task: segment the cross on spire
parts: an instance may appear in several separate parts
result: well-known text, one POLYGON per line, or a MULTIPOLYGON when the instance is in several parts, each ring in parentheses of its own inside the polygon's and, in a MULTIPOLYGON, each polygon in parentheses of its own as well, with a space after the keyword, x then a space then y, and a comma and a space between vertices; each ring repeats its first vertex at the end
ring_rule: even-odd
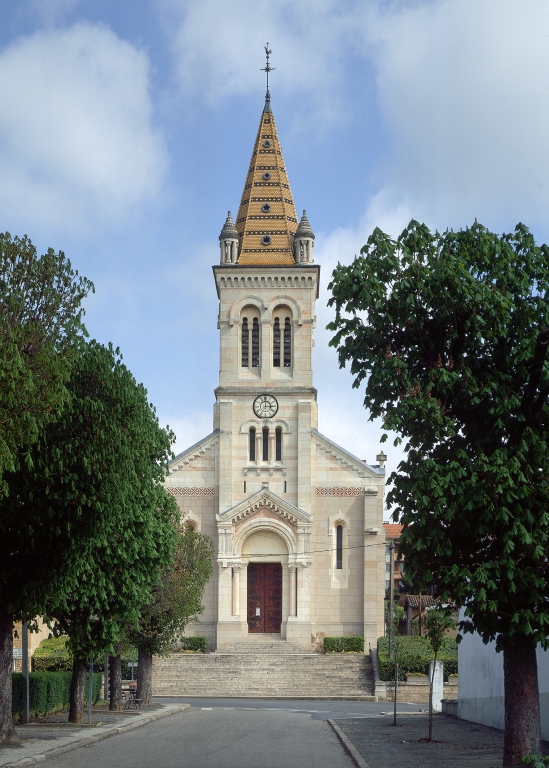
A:
POLYGON ((270 103, 269 82, 269 72, 274 71, 275 68, 270 67, 269 58, 272 52, 269 48, 269 44, 268 41, 265 47, 266 59, 266 67, 260 70, 266 72, 266 83, 267 87, 266 92, 266 104, 270 103))

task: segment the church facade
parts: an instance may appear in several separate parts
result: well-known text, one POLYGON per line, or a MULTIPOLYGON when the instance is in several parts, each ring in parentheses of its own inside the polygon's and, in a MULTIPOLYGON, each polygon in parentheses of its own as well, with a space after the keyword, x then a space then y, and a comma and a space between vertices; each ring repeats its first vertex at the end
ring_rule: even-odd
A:
POLYGON ((220 263, 212 268, 219 302, 220 362, 219 386, 215 390, 213 432, 172 460, 166 488, 178 501, 182 520, 211 537, 217 546, 214 574, 206 588, 201 622, 187 627, 187 634, 206 635, 210 651, 260 635, 273 635, 309 650, 318 646, 325 635, 364 635, 366 653, 384 631, 385 535, 382 521, 385 479, 382 453, 379 465, 369 465, 318 432, 317 392, 313 384, 312 353, 320 270, 313 257, 314 236, 305 212, 298 224, 268 91, 236 221, 229 214, 220 236, 220 263))

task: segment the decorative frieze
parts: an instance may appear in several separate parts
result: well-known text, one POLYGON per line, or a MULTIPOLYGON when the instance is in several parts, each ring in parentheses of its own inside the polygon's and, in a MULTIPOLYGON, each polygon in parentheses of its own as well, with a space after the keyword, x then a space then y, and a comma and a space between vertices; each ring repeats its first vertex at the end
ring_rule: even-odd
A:
POLYGON ((215 496, 215 488, 211 487, 166 487, 166 491, 169 495, 176 496, 215 496))
POLYGON ((316 487, 316 496, 327 497, 327 496, 344 497, 355 497, 364 495, 364 489, 360 487, 316 487))

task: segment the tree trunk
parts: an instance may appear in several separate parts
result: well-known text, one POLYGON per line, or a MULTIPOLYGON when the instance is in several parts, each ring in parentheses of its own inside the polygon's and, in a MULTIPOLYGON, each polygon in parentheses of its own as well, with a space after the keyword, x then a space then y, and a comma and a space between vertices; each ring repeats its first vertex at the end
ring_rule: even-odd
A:
POLYGON ((109 694, 109 711, 122 711, 122 686, 121 663, 121 658, 119 654, 114 656, 109 656, 109 685, 110 689, 109 694))
POLYGON ((6 612, 0 611, 0 743, 15 740, 15 733, 13 725, 12 708, 12 668, 13 646, 13 615, 6 612))
POLYGON ((86 680, 88 667, 86 661, 74 657, 73 664, 70 693, 70 702, 68 722, 73 723, 83 723, 84 704, 85 698, 86 680))
POLYGON ((503 768, 514 768, 522 765, 521 758, 529 754, 541 754, 541 734, 536 649, 531 639, 526 637, 516 637, 513 644, 507 639, 504 648, 505 726, 503 768))
POLYGON ((138 650, 138 678, 137 697, 142 699, 142 705, 149 705, 153 703, 152 698, 152 656, 140 648, 138 650))

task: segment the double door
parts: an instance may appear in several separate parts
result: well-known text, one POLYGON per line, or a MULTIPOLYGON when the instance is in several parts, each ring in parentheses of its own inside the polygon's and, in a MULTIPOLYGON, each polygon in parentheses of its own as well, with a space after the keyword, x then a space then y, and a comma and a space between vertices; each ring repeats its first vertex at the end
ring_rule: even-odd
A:
POLYGON ((282 567, 280 563, 249 563, 247 570, 247 609, 248 629, 249 633, 280 633, 282 618, 282 567))

